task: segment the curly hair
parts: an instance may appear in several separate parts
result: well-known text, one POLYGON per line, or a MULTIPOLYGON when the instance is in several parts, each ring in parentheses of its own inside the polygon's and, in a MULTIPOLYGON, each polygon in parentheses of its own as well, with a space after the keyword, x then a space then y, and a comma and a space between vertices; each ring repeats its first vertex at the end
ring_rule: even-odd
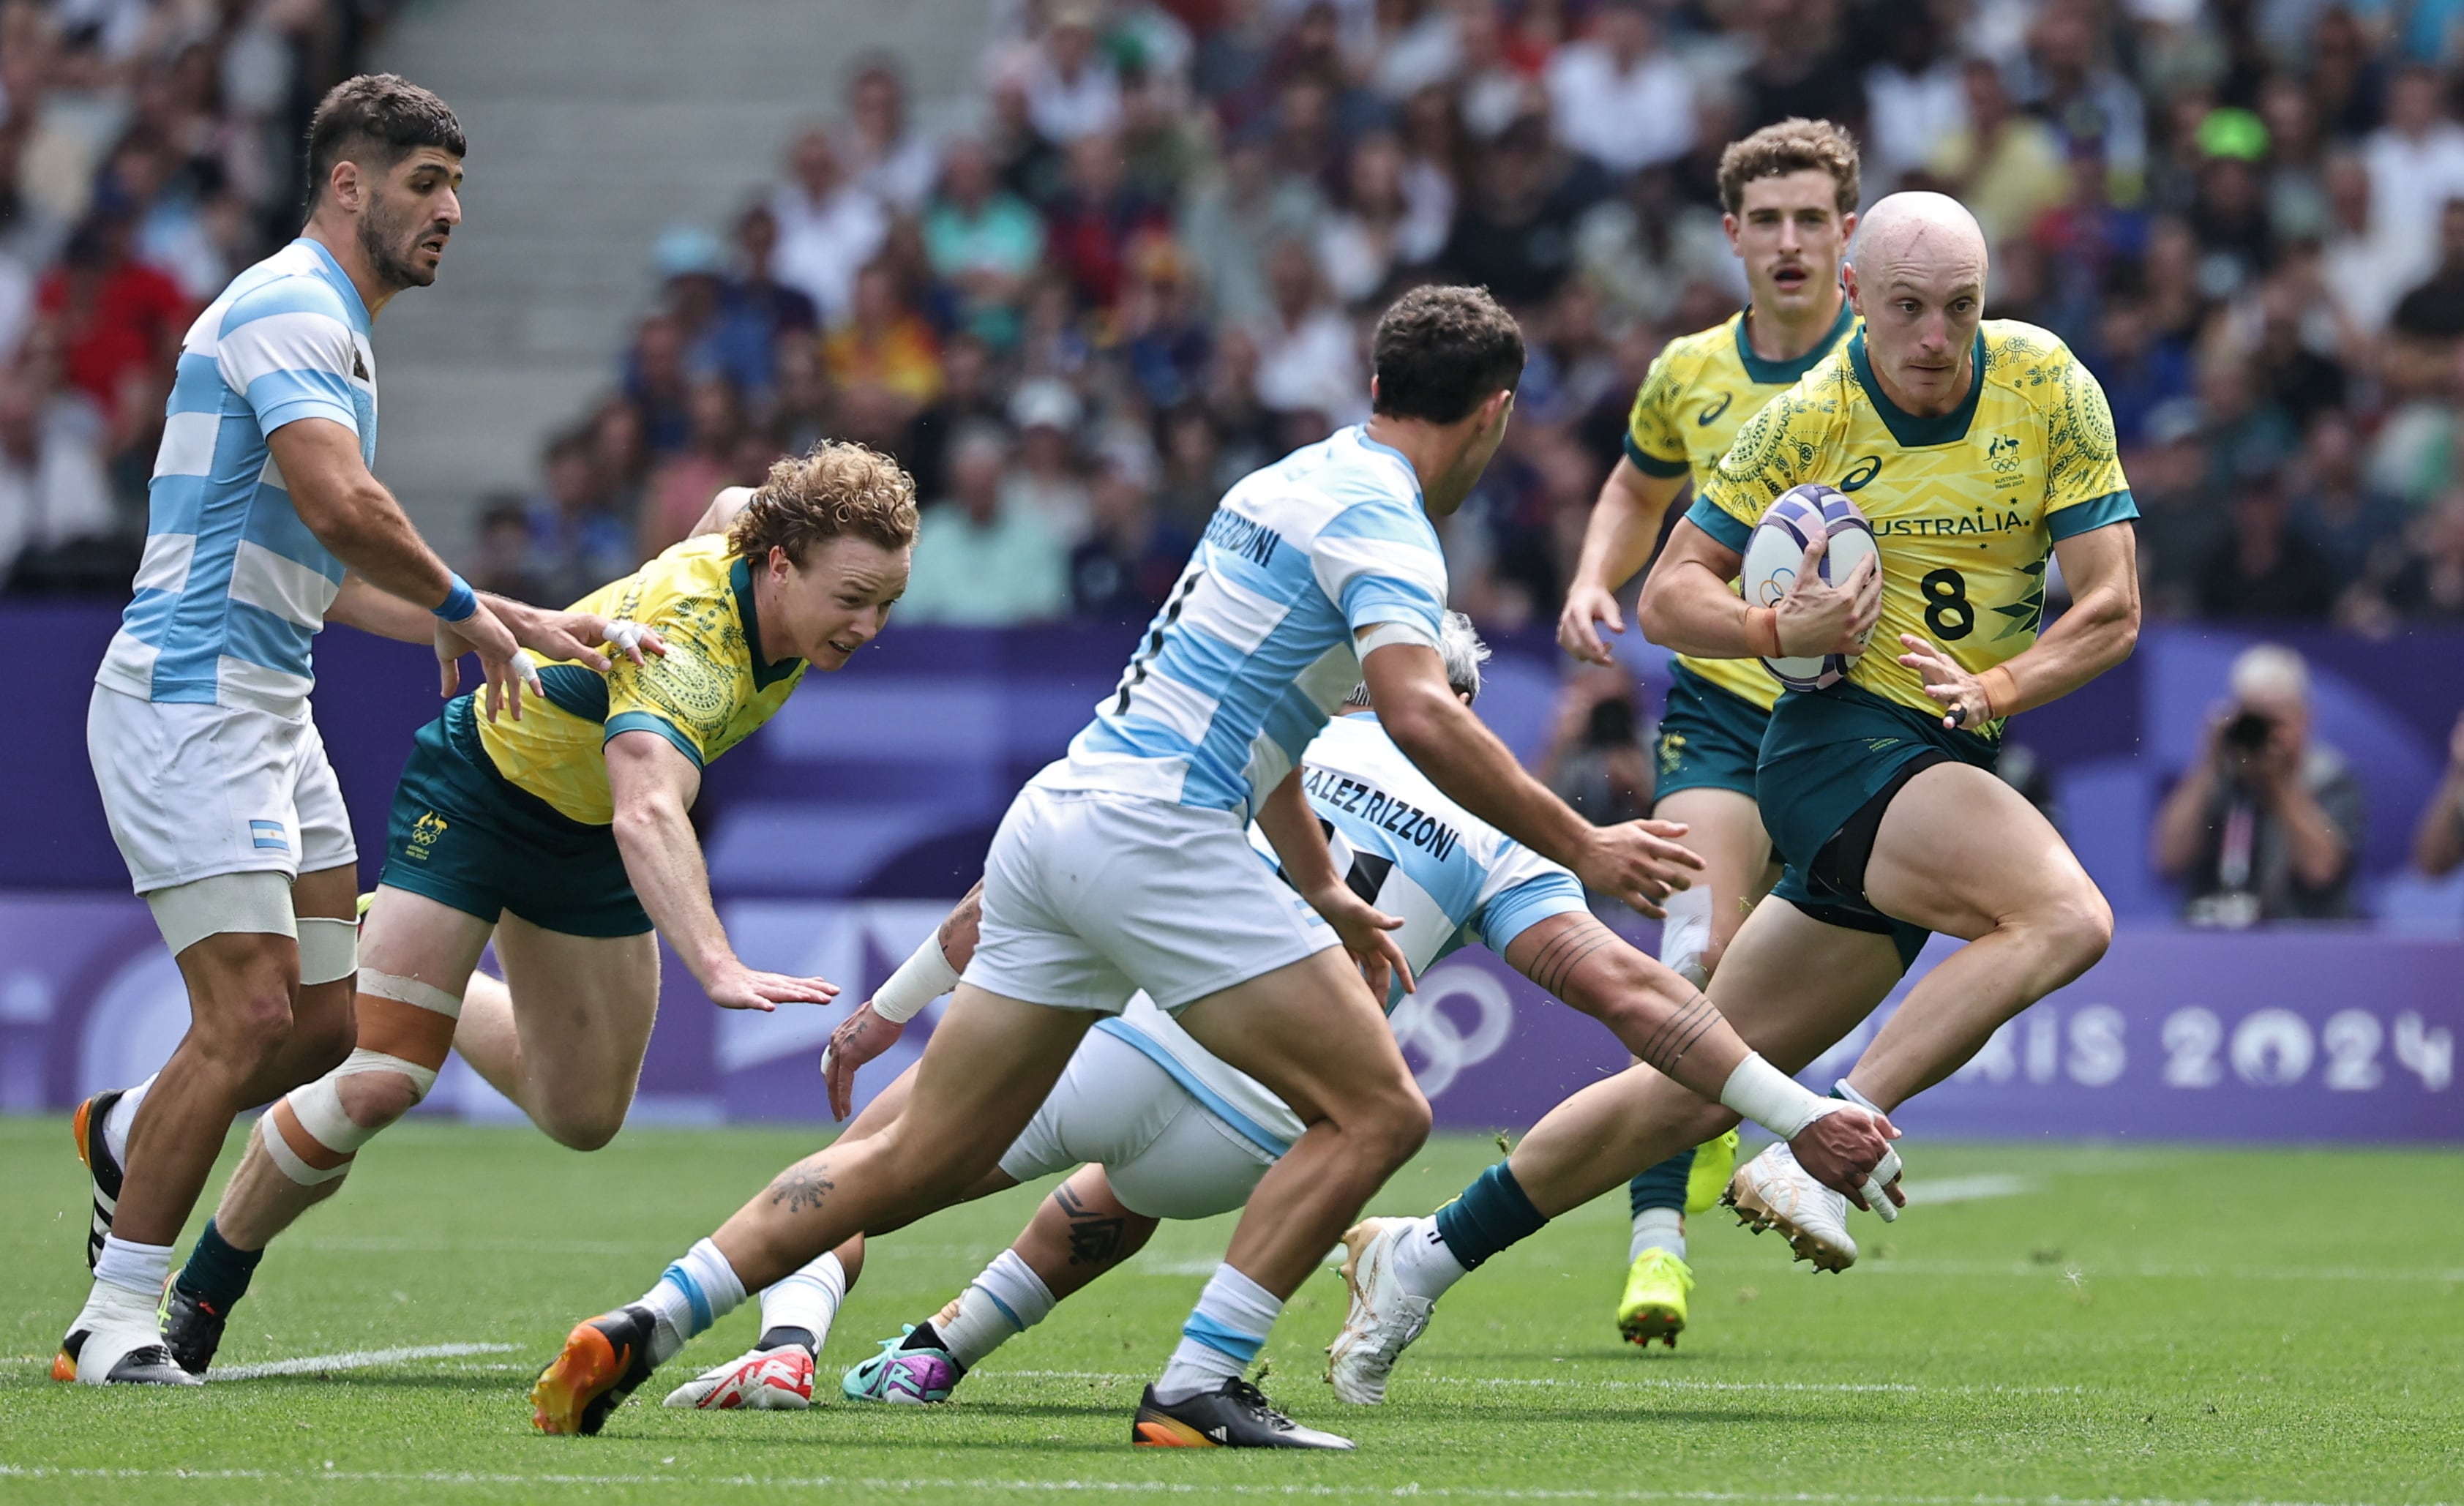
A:
POLYGON ((1378 413, 1447 426, 1463 420, 1493 393, 1517 386, 1526 360, 1525 345, 1516 319, 1483 287, 1426 285, 1404 294, 1380 317, 1373 338, 1373 365, 1376 385, 1374 406, 1378 413))
POLYGON ((777 546, 802 565, 812 549, 839 536, 857 536, 893 551, 913 545, 920 523, 913 481, 892 459, 854 442, 824 441, 803 456, 779 459, 729 531, 729 547, 737 557, 759 560, 777 546))
POLYGON ((1731 215, 1742 212, 1744 187, 1753 181, 1809 170, 1826 171, 1834 180, 1836 208, 1842 217, 1854 211, 1859 201, 1859 152, 1850 131, 1831 121, 1793 117, 1764 127, 1725 148, 1718 166, 1717 181, 1724 208, 1731 215))

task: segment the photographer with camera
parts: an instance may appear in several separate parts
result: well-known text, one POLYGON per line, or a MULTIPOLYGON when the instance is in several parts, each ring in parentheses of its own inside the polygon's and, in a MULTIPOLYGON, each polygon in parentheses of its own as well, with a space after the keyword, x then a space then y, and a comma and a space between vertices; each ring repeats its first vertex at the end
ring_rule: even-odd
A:
POLYGON ((1651 816, 1655 777, 1644 744, 1635 679, 1621 669, 1586 666, 1568 678, 1561 692, 1551 741, 1534 771, 1535 778, 1594 824, 1608 825, 1651 816))
POLYGON ((2239 928, 2269 921, 2352 918, 2351 880, 2364 827, 2362 789, 2340 752, 2309 738, 2308 672, 2300 655, 2279 644, 2258 644, 2237 656, 2229 674, 2231 701, 2211 718, 2203 757, 2176 783, 2157 815, 2152 856, 2159 872, 2187 888, 2186 918, 2194 924, 2239 928))

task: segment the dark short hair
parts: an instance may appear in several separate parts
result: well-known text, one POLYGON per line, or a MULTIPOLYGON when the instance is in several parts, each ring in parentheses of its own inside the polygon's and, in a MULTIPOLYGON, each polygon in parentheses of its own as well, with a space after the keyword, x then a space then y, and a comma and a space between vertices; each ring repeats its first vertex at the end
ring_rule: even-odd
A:
POLYGON ((1405 293, 1380 317, 1373 339, 1373 365, 1376 385, 1374 406, 1378 414, 1450 425, 1468 417, 1490 394, 1516 386, 1527 357, 1516 319, 1482 287, 1428 285, 1405 293))
POLYGON ((363 75, 344 80, 326 93, 312 117, 308 138, 309 208, 314 209, 337 162, 350 160, 380 168, 389 168, 417 147, 435 147, 458 158, 467 155, 467 140, 454 114, 438 96, 395 75, 363 75))

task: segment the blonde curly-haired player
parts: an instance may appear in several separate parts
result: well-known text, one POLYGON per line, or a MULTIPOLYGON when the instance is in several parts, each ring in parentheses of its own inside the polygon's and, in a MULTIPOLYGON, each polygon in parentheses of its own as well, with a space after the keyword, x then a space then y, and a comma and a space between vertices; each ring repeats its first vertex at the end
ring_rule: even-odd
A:
POLYGON ((267 1243, 339 1187, 363 1146, 429 1092, 451 1048, 560 1144, 585 1151, 605 1146, 626 1121, 658 1004, 658 936, 664 936, 715 1005, 737 1010, 828 1001, 838 991, 825 980, 758 971, 737 957, 715 912, 690 812, 706 766, 777 712, 810 666, 834 671, 881 631, 907 579, 917 517, 911 480, 892 461, 854 444, 827 444, 776 464, 760 489, 723 491, 691 537, 579 603, 653 649, 639 665, 621 657, 604 673, 571 662, 539 666, 545 700, 519 721, 486 721, 464 696, 420 732, 390 808, 386 862, 360 939, 356 1050, 335 1070, 277 1101, 256 1124, 246 1157, 166 1299, 165 1341, 185 1370, 203 1373, 267 1243), (473 971, 492 941, 505 974, 502 983, 473 971))

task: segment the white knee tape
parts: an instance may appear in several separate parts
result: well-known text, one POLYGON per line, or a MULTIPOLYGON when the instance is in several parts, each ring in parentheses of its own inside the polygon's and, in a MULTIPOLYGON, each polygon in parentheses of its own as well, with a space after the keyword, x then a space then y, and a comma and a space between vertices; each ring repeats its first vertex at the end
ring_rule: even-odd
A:
MULTIPOLYGON (((423 1099, 432 1090, 439 1072, 398 1057, 357 1047, 341 1065, 334 1070, 325 1080, 338 1080, 342 1078, 370 1073, 395 1073, 409 1079, 416 1088, 418 1097, 423 1099)), ((337 1149, 352 1148, 336 1145, 337 1149)))
POLYGON ((330 1168, 313 1168, 301 1159, 290 1146, 269 1111, 257 1123, 257 1137, 277 1168, 287 1178, 301 1186, 317 1186, 346 1176, 351 1167, 349 1160, 330 1168))
POLYGON ((325 984, 352 977, 358 971, 358 928, 354 921, 329 917, 301 917, 297 918, 300 981, 303 986, 325 984))
POLYGON ((1712 895, 1707 884, 1673 893, 1664 902, 1665 917, 1662 928, 1660 960, 1700 990, 1708 979, 1701 961, 1711 941, 1712 895))
MULTIPOLYGON (((384 1072, 407 1078, 414 1086, 414 1103, 432 1090, 438 1072, 403 1059, 363 1048, 354 1050, 342 1064, 319 1080, 290 1092, 284 1100, 302 1129, 320 1146, 340 1155, 353 1155, 386 1126, 364 1126, 350 1119, 342 1104, 339 1085, 345 1077, 384 1072)), ((270 1152, 292 1179, 311 1185, 341 1175, 343 1168, 321 1169, 308 1167, 293 1152, 277 1127, 268 1126, 263 1133, 270 1152)))
POLYGON ((360 970, 356 985, 357 992, 409 1004, 458 1021, 464 1001, 458 995, 414 979, 381 972, 365 968, 360 970))
POLYGON ((297 937, 292 900, 292 876, 278 871, 250 871, 216 875, 147 893, 143 896, 173 956, 209 936, 220 933, 263 933, 297 937))

